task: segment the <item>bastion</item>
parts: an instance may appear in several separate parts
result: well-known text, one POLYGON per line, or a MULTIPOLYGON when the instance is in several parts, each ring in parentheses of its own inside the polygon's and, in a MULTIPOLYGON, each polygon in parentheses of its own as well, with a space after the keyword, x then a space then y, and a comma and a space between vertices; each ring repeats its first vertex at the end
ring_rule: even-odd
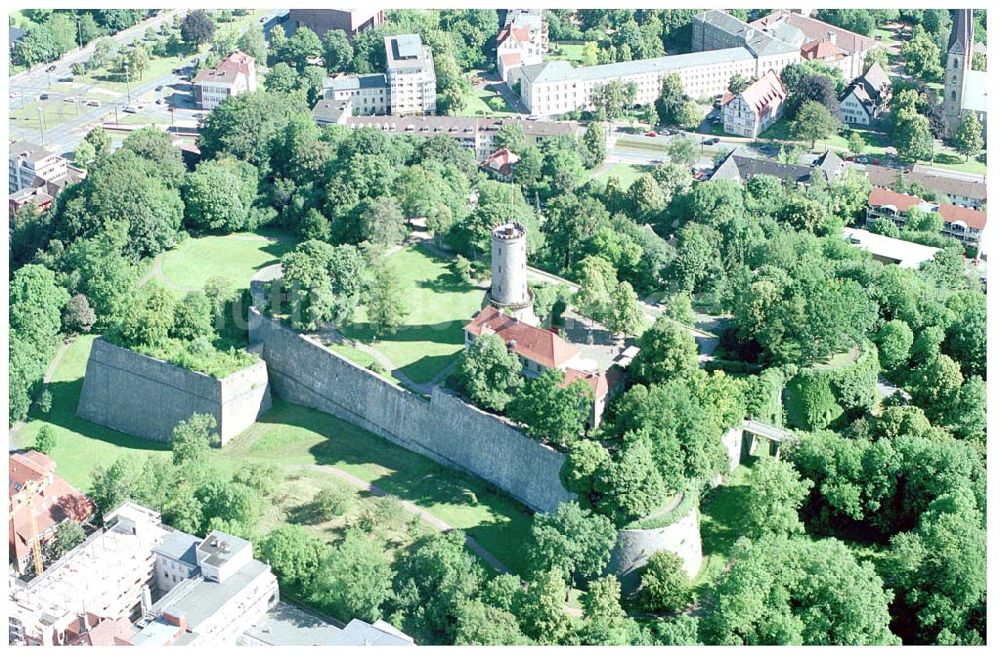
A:
POLYGON ((194 372, 113 344, 99 338, 93 343, 77 411, 79 417, 116 430, 155 441, 170 442, 174 426, 196 413, 213 415, 218 424, 217 430, 223 444, 255 422, 272 405, 266 367, 262 360, 220 379, 194 372))

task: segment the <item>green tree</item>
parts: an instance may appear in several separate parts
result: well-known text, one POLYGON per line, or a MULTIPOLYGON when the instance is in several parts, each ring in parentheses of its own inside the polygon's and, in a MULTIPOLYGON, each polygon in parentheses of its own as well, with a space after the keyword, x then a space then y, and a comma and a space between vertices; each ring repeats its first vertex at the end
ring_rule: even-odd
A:
POLYGON ((194 50, 202 45, 211 41, 216 31, 216 25, 207 12, 201 9, 197 9, 188 13, 182 21, 180 29, 181 36, 184 42, 188 45, 190 49, 194 50))
POLYGON ((907 162, 929 161, 933 159, 934 141, 928 118, 915 112, 906 112, 896 119, 893 134, 894 144, 900 157, 907 162))
POLYGON ((916 530, 895 536, 884 573, 888 582, 897 592, 915 628, 907 642, 950 644, 984 643, 986 629, 976 630, 972 618, 977 608, 981 607, 986 590, 986 534, 982 516, 971 493, 965 488, 943 495, 932 502, 916 530))
POLYGON ((742 75, 737 73, 730 77, 727 87, 727 90, 732 94, 737 95, 744 91, 750 84, 748 80, 742 75))
POLYGON ((813 483, 807 479, 801 479, 793 466, 786 462, 772 457, 761 457, 750 472, 748 480, 748 494, 746 499, 745 522, 749 537, 758 539, 769 534, 792 535, 802 533, 804 529, 799 517, 799 510, 813 483))
POLYGON ((648 384, 665 381, 671 378, 684 376, 698 368, 698 350, 694 339, 688 330, 668 317, 659 317, 655 323, 640 336, 638 341, 639 353, 629 366, 629 371, 637 381, 648 384))
POLYGON ((301 25, 281 46, 275 53, 276 59, 287 63, 294 67, 301 74, 308 64, 308 59, 320 57, 324 53, 323 44, 314 31, 307 27, 301 25))
POLYGON ((316 495, 313 501, 313 505, 324 521, 347 514, 354 505, 355 493, 346 487, 336 484, 330 484, 322 487, 316 495))
POLYGON ((744 537, 735 544, 729 568, 721 578, 716 590, 714 603, 704 623, 706 641, 719 644, 772 645, 875 645, 898 644, 899 640, 889 629, 890 616, 887 608, 892 595, 883 589, 882 581, 870 562, 859 563, 841 542, 831 539, 812 541, 804 537, 788 538, 769 536, 754 543, 744 537))
POLYGON ((675 124, 682 129, 692 131, 696 129, 701 123, 704 118, 704 114, 698 104, 694 100, 688 99, 679 108, 675 116, 675 124))
POLYGON ((467 600, 460 605, 456 613, 455 645, 466 646, 522 646, 531 644, 530 640, 521 631, 517 618, 510 612, 498 607, 487 604, 479 600, 467 600))
POLYGON ((588 168, 596 167, 604 162, 606 155, 606 147, 605 128, 603 123, 594 121, 590 123, 587 128, 583 137, 582 146, 586 154, 584 161, 584 166, 588 168))
POLYGON ((343 541, 327 554, 318 570, 316 588, 320 597, 340 619, 360 618, 366 620, 376 620, 382 617, 382 608, 392 594, 393 569, 382 544, 365 534, 352 530, 347 533, 343 541))
POLYGON ((578 265, 577 269, 580 286, 575 296, 574 303, 583 315, 598 319, 605 317, 612 303, 612 295, 617 285, 617 275, 612 264, 603 258, 595 256, 586 256, 578 265))
POLYGON ((282 587, 305 596, 310 596, 314 591, 313 585, 317 577, 322 562, 329 550, 326 544, 302 526, 282 525, 269 532, 256 546, 257 553, 262 560, 266 560, 279 579, 282 587))
POLYGON ((955 135, 955 141, 957 150, 964 155, 966 162, 972 156, 978 155, 984 149, 983 130, 982 125, 974 112, 966 112, 963 116, 955 135))
POLYGON ((240 36, 237 41, 237 46, 239 50, 254 58, 255 61, 261 64, 266 63, 268 52, 268 46, 261 25, 251 25, 240 36))
POLYGON ((382 337, 394 334, 406 319, 409 313, 399 276, 393 267, 383 265, 374 276, 374 282, 371 288, 368 304, 368 317, 375 337, 382 337))
POLYGON ((44 454, 51 454, 58 444, 56 435, 49 424, 43 424, 36 434, 33 444, 33 449, 44 454))
POLYGON ((865 153, 867 147, 866 142, 862 136, 856 131, 851 131, 848 137, 848 149, 852 155, 860 155, 865 153))
POLYGON ((456 374, 466 394, 479 406, 502 412, 513 398, 523 382, 520 362, 516 354, 508 350, 501 339, 495 334, 486 334, 476 338, 465 352, 456 370, 456 374))
POLYGON ((56 528, 53 540, 45 546, 48 560, 54 562, 83 542, 86 538, 85 532, 82 526, 77 522, 71 519, 60 522, 56 528))
POLYGON ((517 608, 518 617, 526 634, 544 644, 556 645, 568 636, 571 630, 571 622, 564 610, 566 599, 566 585, 559 569, 553 568, 547 572, 539 575, 529 583, 527 590, 521 594, 517 608))
POLYGON ((604 572, 616 539, 615 529, 610 520, 602 515, 583 509, 577 502, 561 503, 554 514, 537 513, 533 520, 530 539, 526 551, 528 561, 534 574, 540 575, 557 568, 566 582, 582 584, 596 578, 604 572))
POLYGON ((194 414, 187 419, 181 422, 174 428, 171 441, 172 460, 174 465, 182 465, 186 463, 199 463, 205 461, 208 457, 211 446, 219 442, 219 435, 213 432, 217 426, 217 422, 214 416, 207 414, 194 414))
POLYGON ((680 556, 673 552, 662 550, 652 553, 646 565, 640 569, 640 589, 637 594, 637 598, 642 608, 650 613, 679 613, 689 606, 693 599, 693 588, 691 580, 684 568, 683 561, 680 556))
POLYGON ((344 30, 328 30, 323 36, 323 54, 327 70, 332 73, 344 72, 348 70, 354 55, 354 50, 344 30))
POLYGON ((589 419, 593 398, 591 388, 581 379, 564 386, 565 374, 558 368, 546 369, 539 377, 527 378, 507 407, 507 414, 515 422, 525 424, 528 434, 540 440, 564 446, 580 435, 589 419))
POLYGON ((875 337, 875 341, 878 347, 880 362, 883 367, 889 371, 894 371, 905 363, 909 357, 910 351, 913 344, 913 333, 908 324, 901 320, 895 319, 884 324, 875 337))
POLYGON ((255 166, 230 158, 201 161, 195 170, 184 178, 183 195, 188 226, 197 230, 208 231, 216 230, 237 231, 255 227, 248 226, 258 189, 258 172, 255 166))
POLYGON ((907 73, 913 76, 929 82, 939 81, 943 72, 940 49, 938 45, 921 24, 914 28, 911 39, 904 43, 901 49, 901 54, 906 66, 907 73))
POLYGON ((624 335, 635 335, 643 328, 644 314, 638 303, 638 299, 630 283, 623 281, 618 283, 612 292, 610 304, 608 312, 602 320, 607 328, 615 334, 624 335))
POLYGON ((394 198, 386 196, 377 198, 366 202, 359 219, 362 226, 361 230, 366 239, 378 246, 387 247, 400 244, 406 237, 408 232, 405 218, 394 198))
POLYGON ((825 105, 815 101, 807 100, 801 106, 791 126, 791 132, 798 139, 811 141, 810 149, 814 149, 817 140, 828 138, 839 130, 841 122, 830 111, 825 105))

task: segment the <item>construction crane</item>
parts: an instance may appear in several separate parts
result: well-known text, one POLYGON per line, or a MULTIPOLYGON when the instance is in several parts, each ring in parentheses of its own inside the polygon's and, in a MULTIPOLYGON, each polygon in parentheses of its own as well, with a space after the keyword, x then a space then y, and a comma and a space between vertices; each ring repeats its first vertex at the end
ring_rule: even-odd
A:
POLYGON ((25 484, 25 488, 27 491, 27 497, 26 502, 29 519, 31 536, 30 540, 36 577, 41 575, 44 568, 43 563, 41 546, 36 516, 34 515, 33 504, 34 497, 36 493, 40 488, 39 483, 32 481, 25 484))

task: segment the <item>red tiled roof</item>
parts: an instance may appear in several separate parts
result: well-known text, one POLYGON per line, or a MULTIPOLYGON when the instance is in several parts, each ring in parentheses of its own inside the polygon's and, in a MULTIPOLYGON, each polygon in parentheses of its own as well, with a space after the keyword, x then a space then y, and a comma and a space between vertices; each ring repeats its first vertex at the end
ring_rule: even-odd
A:
POLYGON ((513 166, 520 161, 520 157, 507 149, 505 148, 497 151, 486 158, 483 162, 483 167, 495 171, 499 172, 504 175, 511 175, 513 170, 513 166))
POLYGON ((564 379, 561 386, 565 388, 577 381, 584 381, 593 392, 595 401, 600 400, 607 395, 609 388, 609 383, 607 375, 605 372, 597 373, 587 372, 572 368, 567 368, 564 379))
POLYGON ((546 368, 553 368, 562 366, 577 356, 578 352, 573 346, 556 334, 520 321, 505 314, 490 305, 482 309, 473 320, 465 326, 465 330, 476 336, 492 333, 496 334, 518 354, 546 368))
POLYGON ((959 222, 963 222, 967 227, 979 230, 985 229, 987 218, 987 213, 963 206, 951 205, 940 205, 938 211, 946 222, 950 223, 959 222))
MULTIPOLYGON (((765 75, 747 87, 740 95, 758 117, 766 109, 776 106, 783 102, 787 95, 779 78, 773 70, 769 70, 765 75)), ((728 102, 724 96, 723 105, 728 102)))
POLYGON ((234 82, 239 74, 250 76, 250 69, 254 64, 254 58, 244 53, 237 51, 223 59, 216 68, 204 70, 198 73, 192 83, 211 82, 219 82, 230 83, 234 82))
POLYGON ((888 189, 873 187, 869 194, 868 203, 869 206, 878 206, 893 205, 899 212, 903 212, 923 202, 919 197, 899 193, 888 189))
POLYGON ((518 52, 513 52, 509 53, 505 53, 501 55, 501 60, 505 68, 509 68, 513 66, 517 66, 521 64, 522 60, 521 54, 518 52))
POLYGON ((803 45, 800 49, 801 56, 806 59, 814 59, 825 60, 829 58, 835 57, 839 59, 845 57, 846 53, 835 44, 825 40, 814 40, 803 45))
POLYGON ((832 32, 835 36, 837 46, 851 53, 859 53, 867 50, 875 46, 877 42, 873 39, 824 22, 814 18, 785 10, 776 10, 770 14, 751 23, 751 26, 762 29, 771 26, 784 20, 788 24, 799 29, 808 38, 814 40, 823 40, 828 39, 828 34, 832 32))
POLYGON ((10 530, 9 542, 12 554, 19 560, 28 554, 31 537, 31 519, 28 514, 34 514, 38 532, 41 536, 67 518, 80 522, 90 519, 94 512, 94 504, 83 494, 53 473, 56 465, 50 458, 36 451, 9 454, 10 530), (27 506, 27 501, 20 497, 15 500, 14 495, 20 492, 27 483, 39 483, 42 489, 34 496, 31 512, 27 506))
MULTIPOLYGON (((981 230, 985 228, 988 216, 985 212, 962 206, 944 204, 937 206, 937 211, 947 223, 962 222, 970 228, 981 230)), ((892 205, 901 213, 913 207, 925 202, 917 196, 903 194, 884 188, 873 187, 869 195, 868 206, 879 206, 892 205)))

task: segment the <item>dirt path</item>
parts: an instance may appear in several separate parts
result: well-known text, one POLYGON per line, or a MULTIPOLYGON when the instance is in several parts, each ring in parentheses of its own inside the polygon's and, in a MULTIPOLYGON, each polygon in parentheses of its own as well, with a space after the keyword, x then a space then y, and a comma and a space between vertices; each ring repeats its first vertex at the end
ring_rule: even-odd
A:
MULTIPOLYGON (((359 489, 380 497, 390 495, 383 490, 338 468, 327 465, 314 465, 310 468, 329 473, 359 489)), ((417 515, 424 521, 437 530, 443 532, 449 532, 455 530, 450 524, 426 510, 408 501, 400 500, 400 505, 407 511, 417 515)), ((504 573, 512 572, 506 566, 469 535, 465 533, 465 541, 470 550, 499 572, 504 573)))

